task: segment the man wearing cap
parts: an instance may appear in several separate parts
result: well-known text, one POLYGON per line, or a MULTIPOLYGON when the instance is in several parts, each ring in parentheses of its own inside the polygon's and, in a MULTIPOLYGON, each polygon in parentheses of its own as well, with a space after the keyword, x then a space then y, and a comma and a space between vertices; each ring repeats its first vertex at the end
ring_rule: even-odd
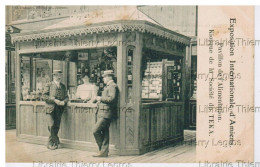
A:
POLYGON ((62 71, 60 70, 54 70, 53 73, 53 80, 47 87, 45 94, 47 95, 46 100, 45 98, 46 104, 45 108, 47 119, 48 125, 48 129, 50 134, 47 146, 47 148, 52 150, 57 149, 60 143, 58 135, 58 132, 60 127, 61 117, 64 110, 64 108, 68 101, 68 98, 66 89, 65 84, 61 83, 62 71))
POLYGON ((116 119, 117 107, 118 89, 116 84, 113 79, 113 75, 114 75, 112 70, 108 70, 103 72, 105 73, 102 75, 104 83, 106 84, 102 93, 102 94, 101 98, 100 96, 97 97, 98 105, 97 117, 98 119, 95 125, 93 132, 95 139, 99 149, 99 154, 93 156, 96 157, 106 157, 108 156, 109 148, 109 127, 111 122, 115 117, 116 119))

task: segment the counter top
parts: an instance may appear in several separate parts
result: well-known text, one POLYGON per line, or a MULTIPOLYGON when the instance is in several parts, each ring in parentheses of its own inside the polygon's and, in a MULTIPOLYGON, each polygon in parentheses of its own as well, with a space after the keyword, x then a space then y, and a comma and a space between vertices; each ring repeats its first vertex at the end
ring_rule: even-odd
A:
POLYGON ((19 101, 19 104, 32 105, 44 105, 47 103, 44 101, 19 101))
MULTIPOLYGON (((74 103, 73 101, 73 103, 69 101, 67 105, 68 106, 72 107, 73 106, 79 107, 83 107, 96 108, 97 107, 97 103, 74 103)), ((20 101, 19 104, 30 105, 46 105, 46 102, 44 101, 20 101)))
POLYGON ((89 107, 93 108, 97 107, 97 103, 74 103, 68 102, 67 106, 71 106, 84 107, 89 107))
POLYGON ((184 104, 182 101, 158 101, 156 102, 152 102, 142 103, 143 108, 144 107, 155 106, 167 105, 165 106, 175 104, 177 105, 184 104))

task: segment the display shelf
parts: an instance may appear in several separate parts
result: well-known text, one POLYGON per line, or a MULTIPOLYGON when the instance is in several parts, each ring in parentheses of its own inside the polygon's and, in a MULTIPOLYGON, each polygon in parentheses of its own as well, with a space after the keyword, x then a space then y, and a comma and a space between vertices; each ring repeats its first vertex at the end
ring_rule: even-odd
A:
POLYGON ((142 98, 145 99, 156 99, 158 100, 162 98, 162 70, 163 72, 162 66, 163 68, 162 62, 152 62, 148 61, 146 66, 147 66, 146 70, 144 72, 144 77, 142 83, 142 98))

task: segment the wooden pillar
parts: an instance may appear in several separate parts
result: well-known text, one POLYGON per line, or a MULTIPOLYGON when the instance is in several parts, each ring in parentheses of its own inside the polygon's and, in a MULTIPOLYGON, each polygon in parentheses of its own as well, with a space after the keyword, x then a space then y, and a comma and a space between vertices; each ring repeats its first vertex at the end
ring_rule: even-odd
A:
POLYGON ((136 36, 136 50, 134 60, 134 69, 133 76, 134 84, 133 82, 134 98, 134 108, 135 112, 134 116, 135 120, 134 129, 135 133, 134 138, 134 149, 137 149, 138 151, 139 152, 141 146, 139 138, 140 138, 140 132, 139 128, 140 122, 141 102, 142 81, 141 74, 141 68, 143 44, 143 38, 142 33, 137 33, 136 36))
POLYGON ((19 133, 20 135, 21 129, 22 128, 18 125, 20 125, 19 121, 20 123, 19 117, 20 119, 20 114, 19 110, 20 111, 19 107, 20 103, 21 89, 21 73, 20 64, 21 66, 20 62, 21 58, 19 52, 19 45, 18 47, 19 43, 17 42, 16 41, 15 48, 16 64, 16 79, 15 83, 16 87, 16 135, 17 137, 19 133))
POLYGON ((191 77, 190 79, 191 71, 191 45, 189 44, 190 45, 186 45, 185 50, 185 61, 184 65, 185 73, 185 82, 184 99, 184 128, 187 128, 188 124, 189 116, 189 105, 190 95, 190 91, 191 77))
MULTIPOLYGON (((121 105, 120 112, 120 150, 119 155, 133 155, 140 154, 139 145, 139 136, 140 138, 139 129, 139 116, 141 100, 141 69, 142 47, 143 47, 142 40, 142 34, 135 32, 135 41, 130 44, 126 46, 124 45, 118 47, 118 53, 121 53, 120 59, 118 59, 118 67, 121 67, 122 69, 118 71, 120 82, 118 82, 119 87, 121 87, 120 98, 120 107, 121 105), (127 82, 127 53, 129 48, 134 50, 133 56, 132 87, 132 100, 127 103, 127 91, 128 87, 127 82)), ((125 41, 125 34, 120 34, 122 41, 125 41)))
POLYGON ((35 56, 34 54, 32 58, 31 56, 30 59, 30 92, 34 91, 35 89, 36 91, 36 59, 33 57, 35 56))
POLYGON ((11 50, 8 50, 7 53, 7 73, 8 75, 6 79, 7 79, 7 82, 8 86, 7 84, 8 88, 7 90, 8 96, 8 103, 11 103, 11 85, 10 87, 11 83, 11 74, 12 76, 11 71, 11 50))
POLYGON ((63 73, 64 77, 63 75, 64 79, 64 83, 66 87, 67 91, 69 88, 69 74, 70 68, 69 64, 70 58, 72 54, 72 52, 69 51, 65 52, 65 56, 64 54, 65 60, 64 59, 65 63, 63 63, 63 65, 64 73, 63 71, 64 75, 63 73))
POLYGON ((119 153, 120 155, 122 151, 125 150, 125 115, 124 110, 126 98, 126 92, 125 85, 126 81, 125 77, 126 69, 126 63, 125 65, 126 59, 126 49, 125 45, 122 44, 121 41, 124 41, 124 34, 122 33, 118 33, 118 38, 119 44, 117 47, 117 83, 119 91, 119 107, 118 111, 119 111, 118 115, 119 123, 119 153))

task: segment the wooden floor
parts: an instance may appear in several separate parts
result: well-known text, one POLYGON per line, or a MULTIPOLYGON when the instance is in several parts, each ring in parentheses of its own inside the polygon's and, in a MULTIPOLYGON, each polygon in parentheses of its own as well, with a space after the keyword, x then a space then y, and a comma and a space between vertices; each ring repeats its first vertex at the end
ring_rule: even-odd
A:
POLYGON ((53 162, 81 162, 104 163, 102 162, 109 163, 163 163, 190 163, 195 162, 196 156, 195 145, 190 144, 189 140, 195 140, 195 131, 185 131, 185 137, 184 142, 177 143, 177 144, 156 150, 142 155, 132 156, 121 156, 110 154, 108 158, 95 158, 91 156, 97 153, 93 152, 83 151, 72 149, 62 148, 55 150, 48 150, 45 146, 41 145, 32 144, 21 142, 16 141, 16 130, 6 130, 6 162, 53 162))

